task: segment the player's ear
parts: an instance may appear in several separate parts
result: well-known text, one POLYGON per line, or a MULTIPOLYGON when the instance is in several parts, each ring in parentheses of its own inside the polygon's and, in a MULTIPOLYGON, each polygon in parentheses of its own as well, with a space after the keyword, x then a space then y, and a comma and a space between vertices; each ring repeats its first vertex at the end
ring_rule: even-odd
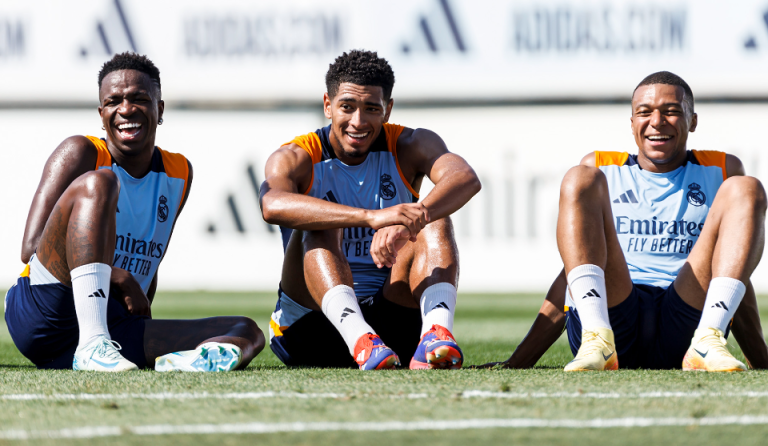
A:
POLYGON ((390 117, 394 102, 394 99, 390 98, 386 106, 385 111, 385 115, 384 122, 388 122, 390 117))
POLYGON ((331 99, 328 94, 329 93, 325 92, 323 97, 324 111, 325 116, 328 120, 332 118, 331 103, 331 99))
POLYGON ((159 101, 158 102, 158 121, 162 123, 162 119, 164 111, 164 102, 165 101, 161 100, 159 101))
POLYGON ((697 114, 693 112, 693 116, 691 118, 691 122, 689 128, 689 132, 694 132, 697 126, 697 114))

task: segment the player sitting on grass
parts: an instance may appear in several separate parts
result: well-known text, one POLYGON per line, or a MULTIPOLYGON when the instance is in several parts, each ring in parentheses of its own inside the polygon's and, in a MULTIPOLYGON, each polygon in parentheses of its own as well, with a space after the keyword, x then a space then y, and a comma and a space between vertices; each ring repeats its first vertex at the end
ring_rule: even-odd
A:
POLYGON ((162 123, 164 104, 161 98, 159 71, 147 57, 123 52, 104 64, 99 74, 99 111, 107 139, 81 136, 66 138, 48 159, 32 203, 26 225, 21 257, 28 266, 6 296, 6 322, 17 348, 39 368, 105 371, 121 371, 154 366, 159 370, 219 371, 245 367, 264 347, 264 336, 253 320, 243 317, 221 317, 198 320, 152 320, 150 307, 157 285, 157 268, 166 254, 173 227, 188 197, 192 180, 192 167, 184 156, 164 151, 154 145, 157 126, 162 123))
POLYGON ((697 128, 692 90, 681 78, 667 71, 648 75, 633 91, 631 125, 638 151, 637 156, 622 152, 592 152, 583 158, 580 165, 569 170, 562 183, 557 231, 558 245, 565 268, 548 293, 547 298, 528 335, 504 365, 512 368, 531 367, 559 336, 565 323, 574 359, 565 368, 566 372, 623 368, 653 368, 716 371, 741 371, 747 368, 725 348, 729 323, 752 367, 768 368, 768 350, 762 334, 754 291, 749 280, 763 253, 766 194, 759 180, 746 176, 740 159, 722 152, 686 150, 688 134, 697 128))
POLYGON ((464 358, 451 333, 456 302, 459 263, 450 216, 480 190, 480 182, 471 167, 460 157, 449 152, 439 136, 425 129, 412 129, 388 123, 393 104, 391 93, 395 77, 388 62, 369 51, 352 51, 337 58, 327 71, 324 111, 331 124, 312 133, 297 137, 276 151, 266 163, 266 179, 261 190, 262 213, 267 222, 293 229, 286 247, 278 302, 270 324, 270 347, 287 366, 359 367, 363 369, 395 368, 400 358, 410 361, 410 368, 460 368, 464 358), (418 191, 425 175, 436 185, 420 204, 418 191))

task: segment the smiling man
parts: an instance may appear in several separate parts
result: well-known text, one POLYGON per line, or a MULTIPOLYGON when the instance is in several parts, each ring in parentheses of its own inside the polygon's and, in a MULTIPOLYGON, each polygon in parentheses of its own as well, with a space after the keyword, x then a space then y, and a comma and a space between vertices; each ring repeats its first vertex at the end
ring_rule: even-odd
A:
POLYGON ((729 323, 752 367, 768 368, 768 350, 762 334, 754 291, 749 280, 763 253, 766 194, 759 180, 746 176, 740 159, 722 152, 687 150, 688 136, 698 125, 692 91, 685 81, 668 71, 650 74, 637 86, 632 97, 631 127, 638 150, 637 156, 622 152, 593 152, 584 157, 579 166, 572 168, 562 181, 557 232, 558 245, 565 268, 553 285, 528 336, 504 365, 513 368, 532 366, 559 336, 565 323, 574 359, 565 367, 566 371, 603 370, 621 368, 650 368, 719 371, 741 371, 747 368, 725 348, 729 323))
POLYGON ((48 159, 30 209, 23 240, 21 258, 28 266, 6 296, 6 322, 18 350, 40 368, 104 371, 123 371, 154 366, 157 370, 218 371, 245 367, 264 346, 263 334, 252 320, 244 317, 222 317, 197 320, 152 320, 150 308, 158 282, 157 270, 166 253, 173 228, 188 197, 192 180, 192 166, 183 155, 168 152, 154 146, 157 126, 163 123, 164 104, 161 98, 160 72, 147 57, 123 52, 104 64, 99 74, 99 113, 107 138, 72 136, 60 144, 48 159))
POLYGON ((287 366, 358 367, 362 369, 395 368, 402 359, 410 362, 410 368, 460 368, 464 358, 452 334, 459 271, 458 254, 449 217, 480 190, 480 182, 472 169, 462 158, 449 152, 440 137, 429 130, 408 128, 388 123, 394 101, 390 99, 395 77, 389 64, 374 52, 350 51, 337 58, 327 71, 323 110, 331 125, 295 139, 278 149, 267 161, 265 181, 261 189, 261 205, 265 221, 290 229, 283 232, 286 246, 278 304, 270 322, 270 347, 287 366), (425 175, 436 186, 420 203, 418 191, 425 175))

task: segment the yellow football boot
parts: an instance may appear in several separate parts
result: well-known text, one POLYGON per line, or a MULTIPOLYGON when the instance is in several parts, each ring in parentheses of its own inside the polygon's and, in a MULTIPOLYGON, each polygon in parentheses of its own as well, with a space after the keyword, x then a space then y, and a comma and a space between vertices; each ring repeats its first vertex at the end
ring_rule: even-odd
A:
POLYGON ((683 360, 683 370, 688 371, 735 372, 746 371, 747 367, 730 353, 726 347, 727 343, 721 330, 714 328, 705 328, 696 330, 689 348, 683 360))
POLYGON ((564 372, 581 371, 618 370, 618 361, 614 339, 614 334, 611 329, 603 328, 597 328, 592 331, 582 330, 582 340, 581 345, 575 358, 565 366, 564 372))

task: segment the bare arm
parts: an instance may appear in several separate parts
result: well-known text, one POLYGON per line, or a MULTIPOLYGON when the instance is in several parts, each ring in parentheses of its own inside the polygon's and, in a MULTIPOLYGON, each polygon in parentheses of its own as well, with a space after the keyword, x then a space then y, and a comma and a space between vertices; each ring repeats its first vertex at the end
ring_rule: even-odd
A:
POLYGON ((265 179, 260 190, 260 201, 263 217, 266 222, 300 230, 321 230, 351 227, 369 227, 375 229, 396 224, 403 224, 417 232, 421 230, 429 218, 423 206, 419 204, 403 204, 380 210, 359 209, 304 195, 305 191, 310 187, 312 179, 312 160, 306 152, 294 143, 280 148, 270 156, 265 167, 265 179))
POLYGON ((750 281, 747 285, 747 290, 741 303, 735 313, 732 326, 732 331, 748 362, 751 367, 757 369, 768 369, 768 350, 762 330, 755 293, 754 289, 750 281))
POLYGON ((423 129, 405 129, 398 140, 398 160, 404 176, 413 184, 418 186, 421 182, 423 176, 427 176, 435 185, 427 197, 423 198, 422 203, 428 208, 432 222, 450 215, 466 204, 481 188, 481 183, 475 172, 463 158, 455 154, 449 152, 443 140, 434 132, 423 129))
POLYGON ((506 368, 532 368, 561 335, 565 326, 565 319, 564 306, 567 283, 564 270, 562 270, 549 289, 545 300, 531 328, 524 339, 518 346, 508 360, 501 364, 506 368))
POLYGON ((71 183, 81 175, 95 168, 97 160, 97 152, 95 146, 85 136, 73 136, 64 140, 54 151, 46 162, 40 182, 33 198, 26 223, 21 252, 21 259, 23 263, 27 263, 37 247, 48 219, 57 201, 71 183))

